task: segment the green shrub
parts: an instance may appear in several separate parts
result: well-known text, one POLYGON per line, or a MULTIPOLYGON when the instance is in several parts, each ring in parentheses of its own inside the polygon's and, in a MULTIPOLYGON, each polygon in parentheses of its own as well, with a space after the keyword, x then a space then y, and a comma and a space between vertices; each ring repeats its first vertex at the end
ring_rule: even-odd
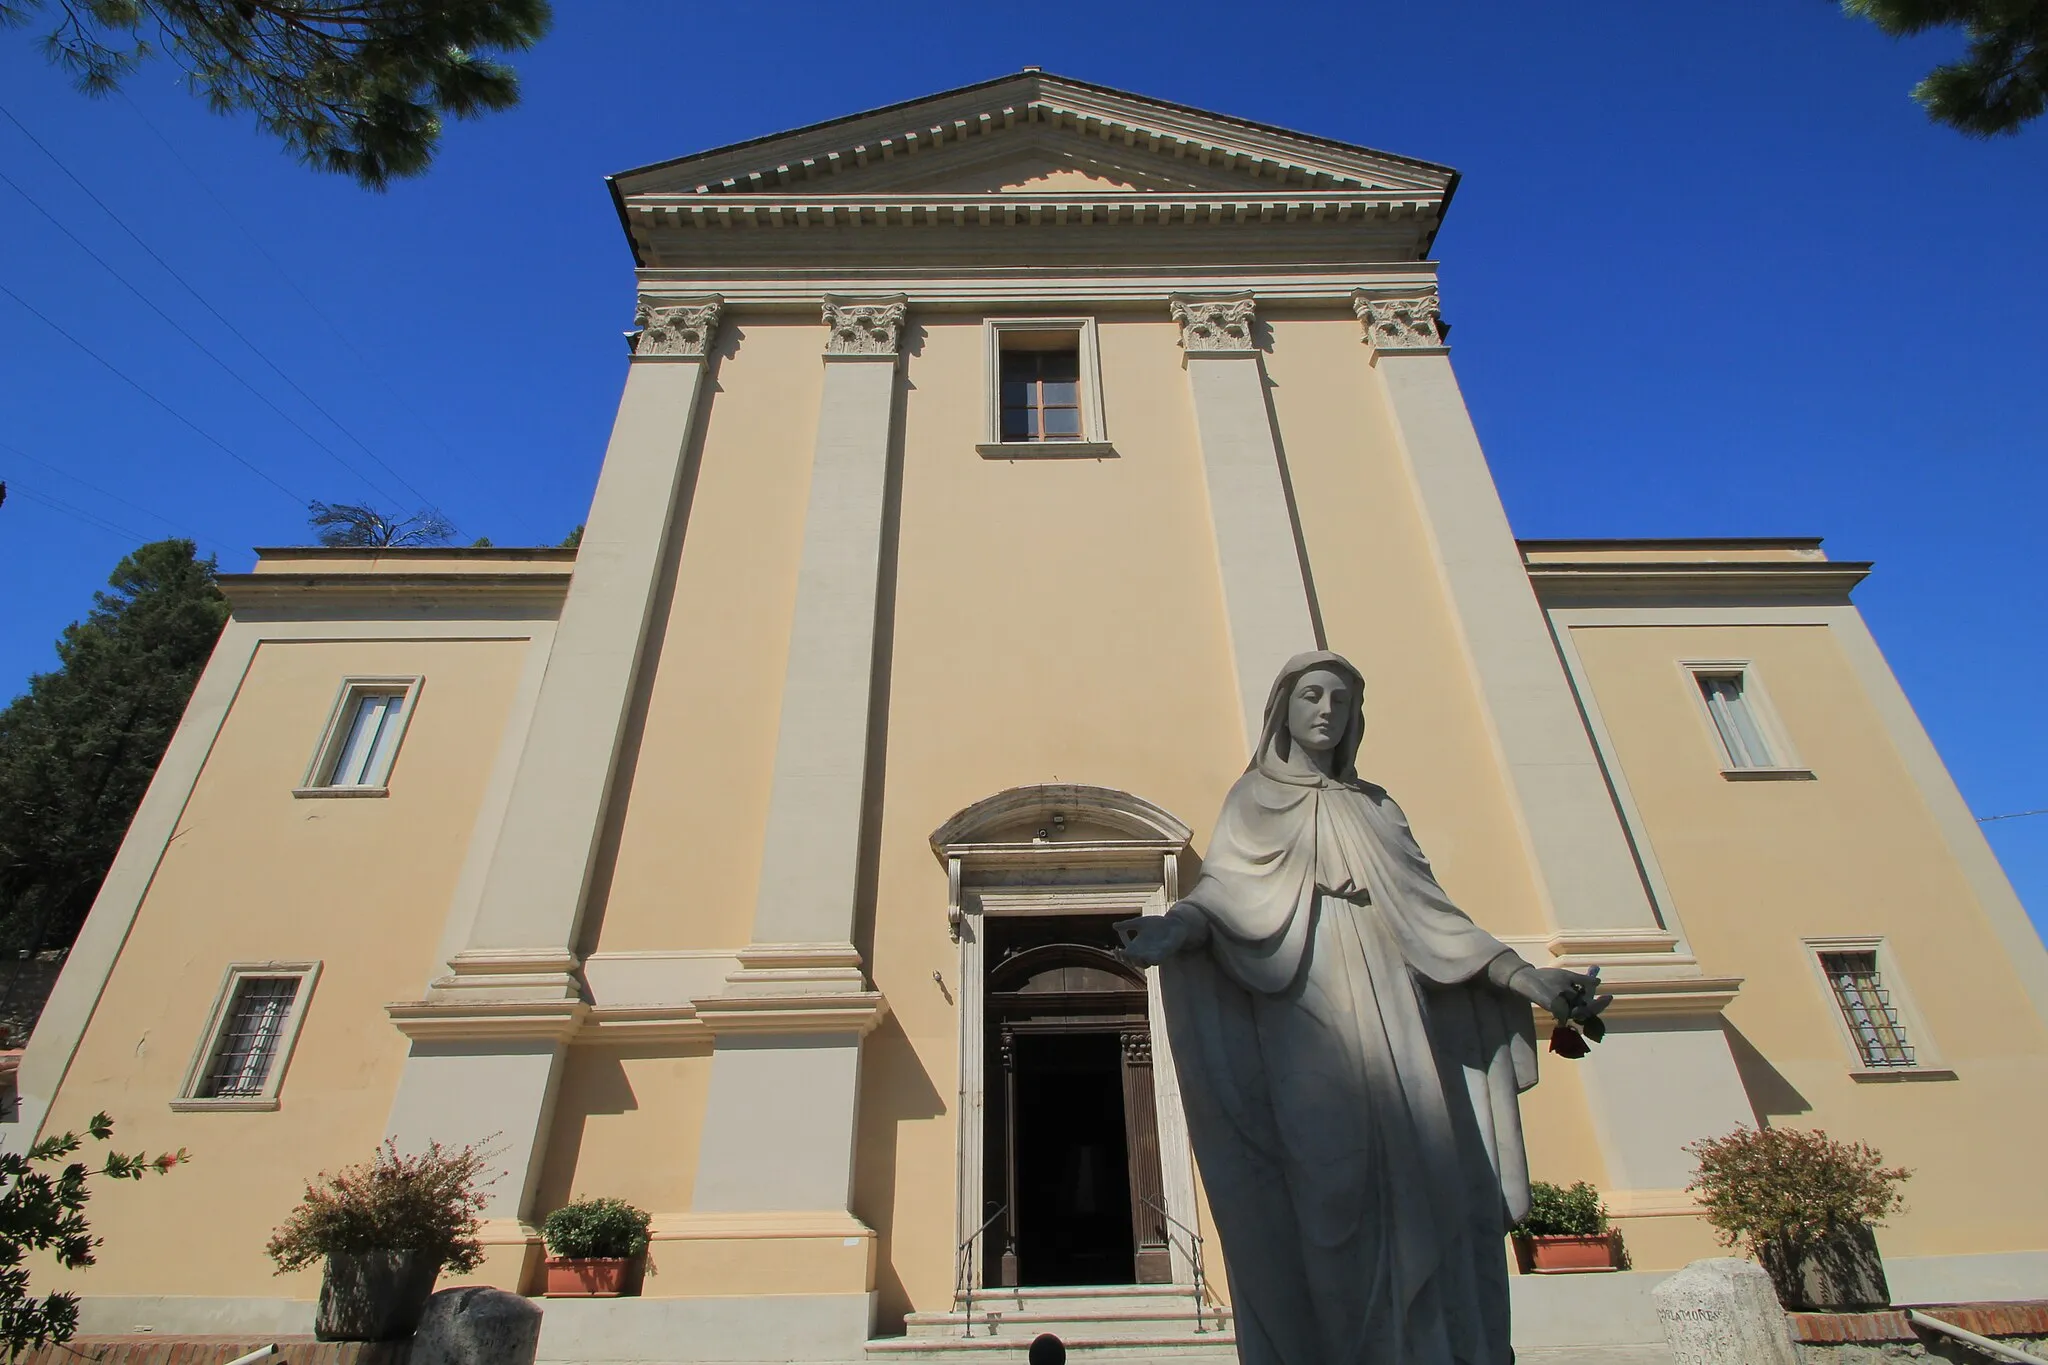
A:
POLYGON ((1517 1233, 1539 1236, 1595 1236, 1607 1230, 1607 1216, 1597 1189, 1583 1180, 1568 1187, 1534 1180, 1531 1184, 1531 1205, 1529 1213, 1514 1229, 1517 1233))
POLYGON ((622 1200, 611 1198, 586 1198, 575 1201, 550 1213, 543 1224, 543 1237, 550 1252, 560 1258, 625 1258, 639 1255, 647 1249, 651 1215, 622 1200))
MULTIPOLYGON (((152 1173, 162 1174, 191 1159, 184 1149, 154 1157, 108 1151, 95 1170, 85 1162, 69 1160, 84 1146, 80 1135, 69 1131, 47 1137, 20 1152, 0 1153, 0 1357, 12 1360, 27 1350, 70 1340, 77 1330, 78 1300, 74 1293, 56 1292, 39 1299, 30 1292, 30 1269, 25 1263, 30 1252, 49 1251, 59 1267, 74 1269, 91 1266, 103 1239, 93 1235, 83 1210, 92 1193, 88 1177, 137 1181, 152 1173)), ((88 1121, 87 1136, 103 1144, 111 1139, 113 1124, 107 1113, 97 1113, 88 1121)))
POLYGON ((1911 1176, 1905 1168, 1884 1168, 1881 1155, 1865 1143, 1835 1141, 1819 1130, 1739 1128, 1723 1138, 1696 1141, 1685 1148, 1699 1163, 1699 1172, 1688 1186, 1726 1246, 1744 1245, 1761 1260, 1777 1250, 1793 1251, 1844 1228, 1877 1226, 1904 1206, 1897 1186, 1911 1176))
POLYGON ((301 1269, 334 1253, 356 1253, 377 1250, 422 1250, 437 1254, 442 1269, 468 1272, 482 1264, 483 1252, 477 1237, 488 1186, 497 1178, 483 1179, 487 1156, 472 1145, 451 1149, 434 1142, 421 1154, 401 1156, 388 1138, 373 1159, 309 1181, 302 1200, 265 1246, 280 1273, 301 1269))

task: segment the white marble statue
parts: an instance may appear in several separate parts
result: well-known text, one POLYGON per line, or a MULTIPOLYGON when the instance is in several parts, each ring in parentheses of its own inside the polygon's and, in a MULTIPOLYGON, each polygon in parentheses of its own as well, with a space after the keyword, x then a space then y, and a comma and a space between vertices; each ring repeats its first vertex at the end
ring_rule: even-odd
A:
POLYGON ((1517 1095, 1537 1081, 1533 1003, 1564 1019, 1595 1014, 1594 977, 1533 966, 1476 925, 1446 897, 1394 800, 1354 769, 1363 730, 1362 675, 1339 655, 1315 652, 1290 659, 1273 687, 1255 760, 1228 793, 1197 885, 1165 914, 1120 923, 1131 960, 1161 966, 1165 1012, 1196 1157, 1223 1244, 1243 1365, 1506 1365, 1512 1361, 1504 1232, 1528 1207, 1528 1181, 1517 1095))

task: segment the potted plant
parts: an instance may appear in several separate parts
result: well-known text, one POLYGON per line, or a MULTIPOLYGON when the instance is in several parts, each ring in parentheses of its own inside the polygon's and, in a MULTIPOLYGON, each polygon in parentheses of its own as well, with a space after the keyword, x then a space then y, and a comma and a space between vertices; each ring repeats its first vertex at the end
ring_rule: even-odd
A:
POLYGON ((402 1156, 388 1138, 373 1159, 309 1181, 301 1202, 274 1233, 266 1248, 281 1274, 325 1260, 314 1331, 320 1341, 380 1341, 409 1337, 417 1326, 440 1270, 471 1271, 481 1264, 484 1255, 477 1237, 483 1203, 485 1156, 472 1146, 451 1149, 434 1142, 422 1153, 402 1156))
POLYGON ((1514 1227, 1513 1236, 1520 1273, 1576 1273, 1609 1271, 1617 1268, 1614 1240, 1599 1193, 1593 1185, 1582 1181, 1565 1188, 1542 1180, 1531 1182, 1531 1211, 1514 1227))
POLYGON ((543 1238, 551 1255, 546 1261, 546 1290, 548 1297, 612 1297, 636 1294, 649 1240, 650 1214, 616 1198, 583 1198, 555 1210, 543 1221, 543 1238))
POLYGON ((1904 1168, 1886 1168, 1879 1153, 1863 1143, 1833 1140, 1820 1130, 1739 1128, 1725 1137, 1694 1142, 1685 1149, 1699 1161, 1699 1173, 1688 1186, 1726 1246, 1745 1246, 1768 1271, 1783 1307, 1796 1312, 1880 1308, 1890 1305, 1888 1287, 1872 1230, 1904 1205, 1898 1186, 1911 1176, 1904 1168))

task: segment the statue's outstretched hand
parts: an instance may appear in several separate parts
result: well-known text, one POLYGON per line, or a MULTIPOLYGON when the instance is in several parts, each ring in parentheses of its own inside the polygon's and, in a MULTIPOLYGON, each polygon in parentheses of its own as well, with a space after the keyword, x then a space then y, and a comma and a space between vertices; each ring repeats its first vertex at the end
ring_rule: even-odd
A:
POLYGON ((1582 1024, 1597 1017, 1611 1001, 1613 996, 1598 995, 1599 981, 1597 968, 1591 973, 1577 973, 1561 968, 1540 968, 1531 966, 1517 972, 1509 983, 1511 987, 1537 1005, 1549 1010, 1558 1023, 1577 1022, 1582 1024))
POLYGON ((1132 962, 1144 966, 1160 965, 1173 956, 1197 945, 1198 936, 1183 918, 1169 915, 1145 915, 1117 922, 1113 926, 1123 944, 1123 955, 1132 962))

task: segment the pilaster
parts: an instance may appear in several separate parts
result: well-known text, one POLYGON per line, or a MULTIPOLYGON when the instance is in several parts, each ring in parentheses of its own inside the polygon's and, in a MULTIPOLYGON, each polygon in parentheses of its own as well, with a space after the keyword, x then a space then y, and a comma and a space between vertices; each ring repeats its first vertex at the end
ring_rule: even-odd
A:
POLYGON ((488 1142, 509 1171, 492 1192, 491 1217, 524 1216, 538 1174, 564 1048, 587 1012, 576 949, 584 901, 613 785, 617 754, 642 658, 722 304, 714 296, 685 299, 642 298, 637 309, 634 354, 544 676, 466 943, 418 1001, 395 1003, 388 1012, 414 1042, 386 1130, 402 1144, 488 1142))
POLYGON ((720 996, 696 1000, 698 1017, 715 1036, 712 1075, 692 1208, 742 1218, 733 1236, 744 1239, 744 1221, 771 1214, 829 1215, 849 1227, 861 1040, 887 1009, 881 995, 867 988, 853 939, 889 463, 895 432, 897 371, 907 304, 905 297, 855 298, 827 295, 822 305, 825 336, 823 385, 751 945, 720 996))
POLYGON ((1195 411, 1248 749, 1257 742, 1266 696, 1280 667, 1290 656, 1319 646, 1308 584, 1255 339, 1255 301, 1249 293, 1205 298, 1175 295, 1169 305, 1178 325, 1195 411))
POLYGON ((1466 651, 1556 927, 1565 930, 1660 929, 1586 726, 1537 601, 1450 364, 1434 284, 1358 291, 1352 297, 1436 555, 1438 572, 1466 651))

